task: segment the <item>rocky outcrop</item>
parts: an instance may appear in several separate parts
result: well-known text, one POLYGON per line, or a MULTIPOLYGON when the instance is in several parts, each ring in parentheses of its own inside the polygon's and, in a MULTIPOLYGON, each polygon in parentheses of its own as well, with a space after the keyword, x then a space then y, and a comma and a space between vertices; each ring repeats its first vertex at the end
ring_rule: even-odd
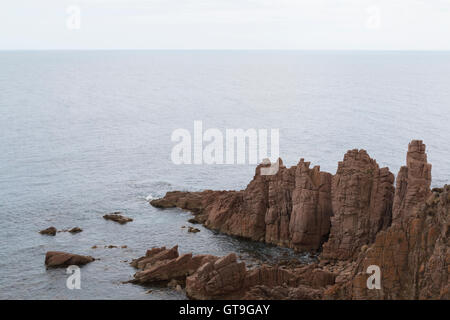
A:
POLYGON ((330 231, 330 219, 332 215, 331 198, 331 187, 332 175, 325 172, 321 172, 319 166, 309 169, 310 163, 301 159, 300 163, 297 165, 295 173, 295 186, 292 196, 292 212, 289 223, 289 232, 291 236, 290 240, 293 247, 302 250, 318 249, 327 239, 330 231))
POLYGON ((133 220, 132 218, 126 217, 121 215, 120 212, 115 212, 113 213, 104 215, 103 217, 104 219, 114 221, 120 224, 125 224, 129 222, 132 222, 133 220))
POLYGON ((178 253, 178 245, 170 249, 166 249, 166 247, 156 248, 156 247, 146 251, 146 255, 142 257, 133 260, 130 264, 132 266, 139 269, 145 269, 147 264, 152 265, 159 261, 168 260, 178 258, 179 254, 178 253))
POLYGON ((46 253, 45 261, 45 265, 50 268, 62 267, 66 267, 70 265, 84 265, 91 262, 95 260, 93 257, 68 253, 66 252, 50 251, 46 253))
POLYGON ((344 160, 339 163, 337 172, 332 181, 332 206, 333 216, 331 220, 332 225, 328 242, 323 247, 322 259, 347 260, 352 258, 359 253, 361 246, 373 243, 378 232, 390 226, 392 218, 392 207, 394 195, 394 176, 387 167, 380 169, 375 160, 371 159, 365 150, 351 150, 344 156, 344 160))
POLYGON ((166 249, 165 247, 148 250, 145 256, 132 261, 131 265, 140 269, 134 276, 132 283, 145 284, 152 283, 169 282, 172 280, 178 280, 183 284, 187 276, 193 274, 200 266, 208 262, 217 260, 219 258, 209 255, 198 255, 194 256, 190 253, 179 256, 178 251, 178 246, 176 246, 171 249, 166 249))
POLYGON ((427 160, 426 147, 422 141, 414 140, 409 145, 406 160, 407 164, 401 168, 398 174, 393 209, 393 218, 395 222, 402 223, 408 222, 413 215, 418 204, 422 204, 430 194, 431 178, 431 164, 428 164, 427 160))
POLYGON ((260 175, 260 170, 264 165, 258 166, 254 178, 244 191, 171 192, 166 194, 164 198, 152 201, 152 205, 159 207, 178 207, 192 211, 197 222, 203 223, 206 227, 230 234, 306 251, 323 250, 319 257, 320 262, 307 265, 284 263, 271 267, 265 266, 250 270, 232 254, 222 258, 200 263, 198 269, 190 273, 186 279, 186 293, 192 299, 450 299, 450 284, 448 274, 450 270, 449 232, 450 186, 430 190, 431 180, 431 169, 422 141, 414 140, 409 145, 405 166, 400 169, 394 189, 394 177, 388 168, 382 168, 363 150, 351 150, 345 155, 334 176, 320 171, 319 167, 310 168, 310 164, 302 160, 295 167, 285 168, 280 159, 278 172, 271 176, 260 175), (381 273, 381 289, 369 289, 367 283, 369 278, 368 269, 373 266, 378 267, 381 273))
POLYGON ((192 299, 233 299, 260 298, 272 291, 272 299, 279 296, 302 298, 322 297, 324 287, 334 284, 334 275, 321 270, 316 270, 311 266, 301 266, 299 269, 279 266, 264 266, 253 269, 247 269, 244 262, 238 261, 236 254, 232 253, 223 257, 218 257, 207 255, 178 254, 178 245, 170 249, 164 247, 148 250, 145 256, 132 261, 131 265, 139 269, 130 282, 138 284, 166 284, 174 288, 185 286, 187 296, 192 299), (311 292, 306 291, 307 284, 310 285, 311 292))
POLYGON ((318 250, 329 234, 331 210, 331 174, 320 171, 319 167, 309 168, 310 164, 302 159, 298 165, 287 169, 279 159, 279 171, 274 175, 261 175, 261 169, 268 165, 262 164, 258 166, 254 177, 245 190, 239 191, 214 191, 208 190, 201 192, 168 192, 163 198, 150 201, 152 205, 159 208, 166 208, 177 207, 192 211, 195 215, 195 220, 202 223, 209 228, 227 234, 301 250, 318 250))
MULTIPOLYGON (((203 265, 192 275, 186 278, 186 293, 189 298, 202 300, 209 299, 236 299, 253 298, 262 290, 273 290, 278 291, 278 287, 296 284, 297 280, 295 274, 291 271, 277 266, 273 267, 265 266, 251 270, 247 270, 244 262, 239 262, 236 255, 233 253, 214 261, 207 262, 203 265)), ((274 294, 271 298, 276 298, 274 294)))
POLYGON ((431 176, 430 172, 431 168, 426 159, 425 146, 421 141, 413 141, 409 146, 407 161, 407 166, 401 168, 397 180, 393 213, 394 219, 391 227, 377 234, 375 242, 356 259, 357 265, 346 282, 342 282, 329 290, 326 295, 330 298, 349 299, 450 299, 449 293, 450 285, 448 275, 450 266, 449 236, 450 187, 446 186, 433 194, 430 190, 431 176), (381 273, 381 290, 369 290, 366 283, 368 277, 367 268, 372 265, 379 266, 381 273))
POLYGON ((201 266, 198 271, 186 279, 186 292, 187 296, 193 299, 203 300, 204 299, 221 299, 234 297, 235 298, 242 293, 246 272, 246 268, 244 262, 237 262, 237 258, 234 253, 214 261, 209 262, 201 266))

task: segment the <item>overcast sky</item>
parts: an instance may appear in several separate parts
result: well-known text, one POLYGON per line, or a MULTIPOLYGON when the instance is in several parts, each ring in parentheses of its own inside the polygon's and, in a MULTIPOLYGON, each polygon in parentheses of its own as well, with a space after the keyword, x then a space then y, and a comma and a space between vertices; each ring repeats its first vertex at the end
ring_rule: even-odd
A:
POLYGON ((314 50, 340 49, 347 50, 450 50, 450 0, 215 0, 1 0, 0 21, 0 50, 5 49, 291 49, 314 50))

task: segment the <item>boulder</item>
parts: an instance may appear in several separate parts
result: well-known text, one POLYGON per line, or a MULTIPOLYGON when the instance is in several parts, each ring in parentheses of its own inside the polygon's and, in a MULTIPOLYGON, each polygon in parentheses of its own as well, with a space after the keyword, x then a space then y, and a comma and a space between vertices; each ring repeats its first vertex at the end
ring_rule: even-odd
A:
POLYGON ((45 261, 45 265, 52 268, 61 267, 66 267, 70 265, 84 265, 91 262, 95 260, 93 257, 89 256, 80 255, 64 252, 50 251, 46 253, 45 261))

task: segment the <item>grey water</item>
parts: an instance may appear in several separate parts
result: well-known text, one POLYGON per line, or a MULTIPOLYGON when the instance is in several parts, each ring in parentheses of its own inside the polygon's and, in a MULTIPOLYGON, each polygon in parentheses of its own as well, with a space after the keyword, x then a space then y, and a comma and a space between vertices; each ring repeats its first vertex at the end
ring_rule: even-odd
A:
POLYGON ((318 52, 272 51, 12 51, 0 54, 0 299, 185 299, 184 294, 162 287, 145 287, 122 283, 132 278, 135 271, 127 262, 142 255, 151 247, 179 245, 179 251, 220 255, 236 252, 246 261, 269 261, 286 254, 300 259, 308 257, 288 250, 245 241, 213 232, 200 226, 201 232, 193 235, 181 227, 188 224, 190 214, 177 209, 159 210, 150 206, 147 200, 162 196, 169 190, 243 189, 253 177, 255 165, 174 165, 171 160, 171 133, 180 127, 192 132, 194 120, 202 120, 204 128, 280 129, 280 155, 286 165, 295 165, 301 157, 324 170, 334 173, 345 152, 354 148, 364 148, 382 166, 388 166, 395 175, 404 163, 408 141, 421 138, 427 145, 429 160, 433 165, 433 186, 440 186, 450 181, 450 52, 318 52), (45 270, 44 254, 52 249, 95 256, 98 260, 81 268, 81 290, 66 289, 66 269, 45 270), (59 233, 54 237, 40 235, 38 231, 52 225, 60 229, 78 226, 85 230, 79 234, 59 233), (103 219, 101 215, 119 210, 135 220, 124 226, 103 219), (106 245, 116 245, 120 248, 106 249, 106 245))

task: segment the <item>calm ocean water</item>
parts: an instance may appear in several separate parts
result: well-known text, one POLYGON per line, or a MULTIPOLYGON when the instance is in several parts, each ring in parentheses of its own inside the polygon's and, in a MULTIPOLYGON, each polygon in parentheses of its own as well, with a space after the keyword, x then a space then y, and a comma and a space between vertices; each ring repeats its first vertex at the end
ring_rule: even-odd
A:
POLYGON ((169 138, 174 129, 183 128, 193 131, 193 120, 202 120, 204 128, 280 128, 281 155, 286 165, 295 165, 301 157, 333 173, 347 149, 363 148, 383 166, 387 166, 396 174, 405 161, 407 145, 411 139, 423 139, 428 148, 429 160, 433 165, 433 186, 440 186, 450 181, 450 53, 343 52, 135 51, 76 52, 0 52, 0 299, 83 299, 106 298, 131 299, 183 299, 184 295, 165 288, 153 288, 152 294, 146 294, 147 288, 122 282, 130 279, 135 271, 125 262, 144 254, 146 249, 156 246, 179 244, 180 252, 209 253, 219 255, 237 251, 247 261, 254 259, 268 260, 290 251, 248 242, 212 232, 202 227, 200 233, 191 234, 182 229, 191 214, 177 210, 160 211, 150 206, 145 198, 158 197, 171 190, 243 189, 254 175, 254 165, 207 166, 171 164, 170 155, 173 144, 169 138), (61 250, 94 256, 101 259, 82 268, 81 290, 68 290, 65 284, 67 277, 64 269, 46 270, 44 266, 45 251, 61 250), (78 226, 85 230, 79 234, 59 233, 55 237, 41 236, 38 231, 51 225, 61 229, 78 226), (125 226, 102 220, 102 214, 119 210, 135 220, 125 226), (103 249, 105 245, 127 245, 128 249, 103 249))

